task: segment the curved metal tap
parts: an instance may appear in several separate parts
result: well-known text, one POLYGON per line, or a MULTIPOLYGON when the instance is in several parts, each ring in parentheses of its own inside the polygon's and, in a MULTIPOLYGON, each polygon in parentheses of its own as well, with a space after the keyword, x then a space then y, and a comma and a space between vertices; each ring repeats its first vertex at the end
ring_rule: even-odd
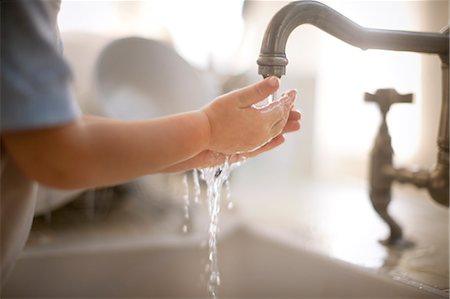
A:
POLYGON ((449 60, 449 33, 448 26, 443 33, 414 32, 394 30, 382 30, 362 27, 336 11, 322 3, 315 1, 298 1, 288 4, 274 15, 267 28, 262 43, 260 53, 257 63, 259 67, 258 73, 265 77, 274 75, 280 77, 285 74, 288 62, 285 52, 286 44, 290 34, 295 28, 303 24, 311 24, 352 45, 365 49, 381 49, 436 54, 442 59, 442 100, 440 120, 437 144, 438 148, 437 164, 434 170, 427 171, 425 176, 423 171, 416 173, 408 170, 391 168, 384 171, 383 175, 399 182, 408 182, 420 187, 428 188, 429 193, 436 202, 448 206, 449 202, 449 74, 448 64, 449 60))
POLYGON ((448 34, 391 30, 385 30, 366 28, 359 25, 333 9, 322 3, 315 1, 297 1, 289 4, 284 7, 274 15, 267 28, 261 46, 260 55, 257 61, 259 68, 258 73, 265 77, 273 75, 280 77, 285 74, 286 68, 288 61, 286 57, 285 50, 289 36, 294 29, 303 24, 310 24, 319 28, 345 42, 362 49, 380 49, 402 51, 409 51, 423 53, 430 53, 440 55, 442 60, 448 62, 449 43, 448 34))

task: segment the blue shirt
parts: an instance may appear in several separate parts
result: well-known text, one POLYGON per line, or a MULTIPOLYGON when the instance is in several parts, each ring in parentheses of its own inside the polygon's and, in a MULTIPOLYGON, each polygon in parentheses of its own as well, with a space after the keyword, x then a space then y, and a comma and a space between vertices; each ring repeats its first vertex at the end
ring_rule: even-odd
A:
MULTIPOLYGON (((73 99, 70 86, 71 82, 71 71, 61 55, 59 38, 56 22, 60 1, 56 0, 49 1, 2 0, 0 9, 1 15, 1 49, 0 53, 1 57, 0 71, 1 85, 0 110, 1 114, 0 123, 0 133, 56 126, 72 121, 80 116, 80 110, 73 99)), ((5 282, 28 237, 34 213, 36 190, 36 183, 25 176, 14 160, 9 157, 9 153, 0 145, 1 152, 0 157, 0 220, 1 224, 0 245, 0 273, 1 283, 5 282)))
POLYGON ((2 0, 1 5, 1 95, 0 99, 1 123, 0 128, 1 132, 48 127, 69 122, 80 116, 80 111, 73 97, 71 87, 71 71, 61 54, 60 42, 56 22, 60 1, 50 1, 2 0))

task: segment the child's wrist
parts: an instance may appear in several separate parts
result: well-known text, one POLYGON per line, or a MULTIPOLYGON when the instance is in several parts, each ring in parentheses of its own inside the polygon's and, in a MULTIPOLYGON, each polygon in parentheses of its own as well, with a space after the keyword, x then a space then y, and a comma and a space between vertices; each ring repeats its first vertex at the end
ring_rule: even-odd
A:
POLYGON ((210 146, 211 138, 211 124, 208 116, 206 112, 202 109, 197 112, 199 116, 200 122, 201 122, 200 126, 202 134, 201 142, 202 146, 202 150, 208 150, 210 146))

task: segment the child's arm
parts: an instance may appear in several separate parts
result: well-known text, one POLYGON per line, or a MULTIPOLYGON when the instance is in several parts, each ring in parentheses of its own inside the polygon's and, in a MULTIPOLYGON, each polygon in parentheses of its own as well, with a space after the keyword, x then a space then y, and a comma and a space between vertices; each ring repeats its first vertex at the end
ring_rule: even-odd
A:
POLYGON ((271 82, 267 79, 254 85, 220 97, 202 110, 145 121, 133 121, 129 122, 89 117, 84 117, 72 123, 52 128, 6 133, 2 135, 2 140, 8 153, 15 161, 25 174, 43 184, 59 188, 78 188, 111 185, 123 182, 145 174, 162 171, 190 159, 207 150, 228 154, 249 151, 265 143, 279 134, 284 128, 291 110, 294 94, 262 111, 254 109, 251 105, 267 97, 278 89, 279 81, 271 82))

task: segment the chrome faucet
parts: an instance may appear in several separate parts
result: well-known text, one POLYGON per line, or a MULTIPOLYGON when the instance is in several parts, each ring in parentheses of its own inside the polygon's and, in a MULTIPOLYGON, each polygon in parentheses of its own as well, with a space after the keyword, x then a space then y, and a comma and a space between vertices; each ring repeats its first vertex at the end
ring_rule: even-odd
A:
MULTIPOLYGON (((288 62, 285 52, 286 44, 290 34, 294 29, 303 24, 311 24, 351 45, 364 49, 380 49, 435 54, 440 57, 442 68, 442 101, 437 144, 438 148, 437 165, 432 171, 413 171, 391 167, 384 167, 382 171, 375 171, 376 178, 370 181, 385 182, 389 188, 392 181, 407 182, 419 187, 427 188, 429 193, 434 200, 442 205, 449 206, 449 91, 449 35, 448 26, 442 33, 415 32, 394 30, 382 30, 362 27, 336 11, 322 3, 315 1, 298 1, 288 4, 274 15, 267 28, 262 43, 260 53, 257 63, 259 67, 258 72, 263 78, 274 75, 280 77, 285 75, 288 62)), ((378 214, 387 212, 387 204, 385 207, 377 210, 378 214)), ((396 241, 401 234, 394 234, 391 243, 396 241)))

